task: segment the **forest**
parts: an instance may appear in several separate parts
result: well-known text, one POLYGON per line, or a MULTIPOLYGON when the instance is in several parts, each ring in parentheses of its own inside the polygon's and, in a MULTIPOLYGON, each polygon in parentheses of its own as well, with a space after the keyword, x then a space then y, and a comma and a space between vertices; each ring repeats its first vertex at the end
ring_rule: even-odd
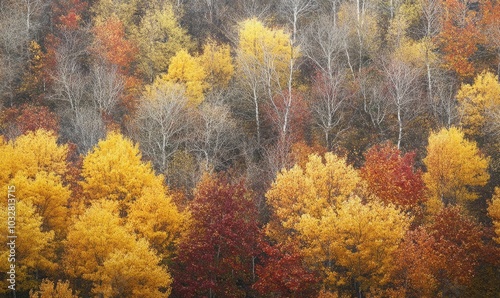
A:
POLYGON ((94 297, 297 297, 330 298, 353 297, 500 297, 500 0, 8 0, 0 0, 0 236, 0 295, 6 297, 55 298, 94 297))

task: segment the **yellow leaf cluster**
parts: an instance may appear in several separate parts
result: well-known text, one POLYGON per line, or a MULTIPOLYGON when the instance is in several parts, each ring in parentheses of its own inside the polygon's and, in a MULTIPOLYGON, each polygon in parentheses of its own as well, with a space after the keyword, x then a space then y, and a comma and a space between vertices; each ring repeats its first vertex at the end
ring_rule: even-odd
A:
POLYGON ((234 68, 231 57, 230 52, 230 47, 227 45, 218 45, 215 41, 210 40, 204 44, 202 55, 199 57, 200 63, 203 67, 207 75, 207 82, 212 88, 217 86, 222 87, 227 87, 234 73, 234 68))
POLYGON ((287 78, 291 59, 297 58, 300 53, 299 49, 295 47, 291 44, 290 35, 279 29, 271 29, 266 27, 259 21, 255 17, 244 21, 239 24, 240 29, 239 32, 238 51, 237 64, 239 75, 249 75, 248 72, 254 72, 250 75, 258 77, 262 75, 263 69, 271 70, 278 79, 281 82, 287 78))
POLYGON ((462 85, 456 97, 459 103, 459 110, 462 115, 461 123, 464 128, 464 132, 469 136, 474 137, 481 137, 484 133, 484 128, 488 121, 487 112, 500 109, 500 84, 497 76, 489 72, 483 72, 476 77, 472 85, 468 84, 462 85))
POLYGON ((326 276, 326 283, 332 286, 341 286, 349 283, 353 280, 359 282, 364 290, 386 284, 393 264, 393 254, 409 227, 410 219, 404 214, 392 205, 387 206, 377 201, 373 201, 363 204, 359 197, 353 197, 348 200, 341 202, 337 209, 328 208, 321 218, 315 218, 307 214, 302 216, 297 228, 300 234, 299 238, 304 244, 302 252, 308 261, 319 266, 326 276), (347 270, 338 270, 339 266, 347 270))
POLYGON ((92 293, 106 297, 161 297, 168 294, 160 292, 160 288, 169 288, 171 281, 170 275, 165 268, 159 265, 160 259, 149 247, 146 240, 137 240, 134 234, 130 233, 125 227, 120 224, 120 219, 116 213, 117 203, 109 200, 99 200, 86 210, 69 230, 65 246, 65 253, 63 260, 65 271, 70 277, 83 279, 94 283, 92 293))
POLYGON ((151 8, 147 10, 138 27, 133 30, 132 37, 141 52, 138 56, 138 70, 146 77, 152 81, 158 74, 166 72, 169 64, 178 51, 182 49, 191 49, 193 44, 187 32, 179 24, 173 8, 171 4, 166 3, 160 8, 151 8))
POLYGON ((168 72, 166 76, 161 76, 159 80, 164 80, 176 83, 180 83, 186 85, 186 94, 191 105, 197 106, 204 100, 204 91, 209 87, 205 81, 207 74, 199 59, 192 56, 185 50, 179 50, 172 59, 168 69, 168 72))
POLYGON ((30 291, 30 298, 78 298, 77 294, 73 294, 68 281, 64 282, 60 281, 55 284, 51 281, 45 278, 40 285, 39 291, 30 291))
POLYGON ((83 163, 82 176, 85 180, 81 183, 84 193, 91 201, 100 199, 104 199, 120 201, 122 205, 121 207, 127 209, 129 204, 141 196, 145 187, 153 187, 160 191, 164 191, 163 184, 163 177, 155 175, 150 164, 142 162, 142 155, 137 145, 130 140, 115 132, 110 132, 105 140, 101 140, 84 158, 83 163))
MULTIPOLYGON (((35 288, 39 282, 32 273, 38 271, 53 272, 57 265, 53 263, 54 257, 53 245, 54 235, 53 231, 42 231, 42 224, 43 218, 36 212, 36 208, 29 202, 23 200, 19 200, 16 205, 16 221, 15 232, 17 237, 15 240, 16 248, 15 260, 16 282, 16 290, 21 291, 35 288)), ((4 244, 0 251, 0 271, 7 272, 10 267, 8 246, 4 244)), ((6 211, 0 212, 0 221, 6 224, 8 220, 7 208, 1 208, 6 211)), ((7 291, 8 280, 2 280, 0 283, 0 293, 7 291)), ((0 229, 0 237, 7 240, 7 227, 0 229)))
POLYGON ((439 206, 438 202, 448 203, 461 202, 468 200, 476 200, 477 194, 467 188, 473 186, 483 186, 489 181, 489 175, 487 170, 489 159, 481 156, 479 151, 475 142, 468 141, 464 137, 464 133, 458 128, 453 127, 449 129, 443 128, 441 131, 430 134, 427 149, 427 155, 423 160, 428 171, 422 176, 434 202, 435 208, 439 206))
POLYGON ((288 233, 290 229, 294 229, 303 214, 308 214, 313 217, 320 218, 324 212, 332 208, 336 208, 341 202, 347 200, 357 188, 361 187, 361 179, 355 169, 351 166, 347 164, 345 159, 339 157, 332 153, 325 153, 323 162, 322 157, 314 154, 310 155, 304 170, 297 165, 289 170, 284 170, 279 174, 269 190, 266 194, 267 201, 272 208, 284 231, 269 231, 272 233, 288 233))

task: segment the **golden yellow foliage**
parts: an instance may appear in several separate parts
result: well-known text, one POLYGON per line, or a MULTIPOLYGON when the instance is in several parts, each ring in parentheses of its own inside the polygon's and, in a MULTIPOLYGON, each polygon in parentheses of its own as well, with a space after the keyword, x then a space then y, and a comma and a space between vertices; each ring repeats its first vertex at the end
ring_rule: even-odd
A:
POLYGON ((82 176, 84 180, 81 184, 85 195, 91 200, 106 199, 120 201, 120 211, 126 211, 131 203, 138 198, 142 196, 144 188, 149 187, 156 189, 160 192, 164 192, 163 177, 155 175, 150 163, 146 163, 142 162, 142 156, 137 145, 130 140, 115 132, 110 132, 105 140, 101 140, 84 158, 83 163, 82 176))
MULTIPOLYGON (((32 289, 37 287, 39 282, 36 277, 36 272, 52 273, 57 266, 53 263, 54 259, 53 245, 54 233, 53 231, 46 232, 42 231, 42 217, 38 215, 34 206, 28 202, 19 199, 16 205, 16 213, 15 236, 15 256, 13 256, 15 260, 16 290, 21 291, 32 289)), ((0 271, 5 272, 10 271, 9 267, 12 263, 8 261, 10 253, 9 251, 10 247, 4 244, 0 250, 0 271)), ((7 224, 9 215, 6 208, 2 208, 0 215, 0 222, 7 224)), ((2 280, 0 283, 0 293, 7 291, 8 280, 2 280)), ((0 237, 7 240, 9 230, 3 227, 0 231, 0 237)))
POLYGON ((160 77, 160 80, 164 80, 176 83, 180 83, 186 85, 186 94, 190 102, 193 106, 197 106, 204 100, 204 91, 209 87, 205 81, 207 75, 204 68, 198 59, 191 56, 186 50, 180 50, 173 57, 169 66, 167 75, 160 77))
POLYGON ((277 77, 277 81, 282 82, 287 78, 289 74, 290 60, 299 57, 299 49, 292 46, 289 34, 280 29, 271 29, 266 27, 259 21, 255 17, 244 21, 239 24, 239 34, 237 64, 239 75, 249 75, 258 77, 263 75, 263 69, 267 69, 273 72, 277 77))
POLYGON ((492 218, 494 227, 495 228, 495 232, 497 236, 498 237, 494 239, 499 243, 500 243, 500 187, 496 187, 495 190, 492 200, 488 208, 488 213, 491 218, 492 218))
POLYGON ((211 88, 218 86, 223 87, 227 87, 234 73, 234 68, 230 52, 230 47, 227 45, 222 45, 218 44, 212 40, 208 40, 204 46, 202 55, 199 57, 200 63, 204 69, 207 75, 206 81, 211 88))
POLYGON ((478 197, 476 193, 467 188, 471 186, 483 186, 489 181, 489 175, 487 171, 488 163, 489 159, 481 156, 476 144, 477 143, 466 140, 462 131, 454 127, 448 129, 443 128, 441 131, 430 134, 427 149, 427 155, 423 160, 428 171, 422 176, 431 196, 430 199, 435 208, 440 206, 439 202, 448 203, 458 202, 462 203, 467 200, 474 200, 478 197))
POLYGON ((284 170, 279 174, 269 190, 266 194, 267 201, 272 208, 276 217, 279 221, 280 225, 285 231, 272 231, 275 227, 270 227, 270 233, 284 233, 287 230, 294 229, 303 214, 307 214, 315 218, 320 218, 324 212, 336 207, 351 196, 355 190, 361 186, 361 179, 357 171, 351 166, 347 164, 345 159, 338 157, 332 153, 325 153, 323 162, 322 157, 314 154, 310 155, 304 170, 297 165, 289 170, 284 170))
POLYGON ((30 298, 78 298, 78 295, 73 293, 72 289, 71 289, 68 281, 63 282, 59 280, 57 283, 55 283, 47 279, 43 279, 39 289, 40 290, 36 291, 30 290, 30 298))
POLYGON ((171 196, 152 188, 146 188, 143 193, 131 206, 127 219, 130 229, 142 237, 146 239, 151 243, 151 247, 157 251, 160 257, 165 258, 171 257, 177 247, 178 240, 182 232, 187 229, 187 215, 183 213, 179 212, 172 200, 171 196))
POLYGON ((147 10, 140 23, 132 34, 132 38, 138 46, 140 53, 138 56, 138 69, 151 83, 157 75, 166 71, 173 56, 181 49, 191 49, 193 44, 186 30, 180 26, 171 3, 164 3, 161 8, 157 8, 153 7, 147 10))
POLYGON ((9 182, 17 188, 16 194, 20 199, 33 205, 36 209, 38 214, 42 216, 42 231, 47 231, 54 230, 56 234, 56 238, 61 239, 64 237, 68 223, 68 202, 72 193, 67 186, 64 186, 61 178, 53 173, 39 172, 32 180, 21 173, 15 176, 16 177, 9 182))
POLYGON ((473 85, 467 84, 462 85, 457 95, 457 99, 459 103, 459 110, 462 115, 461 123, 464 128, 464 132, 469 136, 474 137, 479 137, 484 135, 485 126, 489 120, 488 117, 488 113, 494 110, 500 110, 500 84, 497 76, 489 72, 483 72, 476 77, 473 85))
POLYGON ((346 285, 353 281, 359 282, 363 290, 383 285, 387 283, 393 264, 393 254, 409 227, 410 219, 398 209, 391 205, 387 206, 380 202, 374 201, 363 204, 359 197, 353 197, 348 200, 341 202, 336 210, 328 207, 321 218, 315 218, 307 214, 303 215, 297 227, 299 238, 305 244, 302 249, 302 253, 310 263, 321 268, 326 277, 325 282, 332 286, 341 286, 346 285))
POLYGON ((148 297, 152 298, 161 297, 168 297, 170 293, 170 286, 172 279, 166 268, 159 265, 161 259, 148 247, 148 243, 144 240, 140 239, 131 250, 119 250, 112 252, 100 267, 96 273, 91 276, 96 282, 92 291, 95 295, 106 297, 148 297), (159 290, 166 289, 166 291, 159 290))
POLYGON ((66 160, 68 152, 68 145, 58 145, 57 138, 52 132, 41 129, 34 132, 30 132, 20 136, 15 140, 7 142, 4 141, 0 142, 0 155, 10 157, 0 159, 0 186, 6 186, 9 182, 18 172, 22 172, 26 177, 33 178, 40 172, 53 173, 62 177, 67 172, 67 164, 66 160))
POLYGON ((71 277, 86 280, 93 283, 93 293, 107 297, 121 297, 125 296, 134 297, 154 297, 161 294, 159 288, 169 288, 171 280, 167 270, 159 265, 160 260, 148 246, 146 240, 136 240, 136 237, 121 225, 121 220, 115 212, 118 203, 108 200, 100 200, 93 203, 79 219, 70 227, 65 245, 65 253, 63 257, 65 272, 71 277))

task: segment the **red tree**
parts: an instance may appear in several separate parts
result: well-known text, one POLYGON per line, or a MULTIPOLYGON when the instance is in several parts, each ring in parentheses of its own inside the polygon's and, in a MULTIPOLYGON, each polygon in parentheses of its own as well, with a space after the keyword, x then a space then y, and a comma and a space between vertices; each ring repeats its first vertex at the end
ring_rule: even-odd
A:
POLYGON ((257 241, 259 232, 257 224, 257 214, 255 205, 242 182, 235 184, 230 183, 227 178, 205 176, 197 187, 195 197, 189 207, 193 221, 189 231, 179 246, 179 253, 173 270, 174 274, 173 295, 180 297, 241 297, 250 291, 250 286, 256 278, 254 268, 258 245, 257 241))
POLYGON ((253 286, 261 295, 270 294, 275 295, 272 297, 310 297, 315 292, 312 286, 319 280, 315 274, 306 269, 303 265, 303 259, 299 252, 295 249, 296 245, 286 244, 278 244, 273 246, 265 241, 261 241, 259 246, 263 249, 263 254, 261 258, 261 264, 257 265, 256 271, 259 279, 253 286))
POLYGON ((365 154, 365 163, 361 170, 361 175, 367 182, 370 190, 384 202, 394 204, 408 210, 418 211, 416 209, 420 204, 424 202, 424 192, 425 188, 421 170, 415 170, 415 153, 411 152, 403 155, 399 149, 389 143, 384 145, 377 145, 369 149, 365 154))

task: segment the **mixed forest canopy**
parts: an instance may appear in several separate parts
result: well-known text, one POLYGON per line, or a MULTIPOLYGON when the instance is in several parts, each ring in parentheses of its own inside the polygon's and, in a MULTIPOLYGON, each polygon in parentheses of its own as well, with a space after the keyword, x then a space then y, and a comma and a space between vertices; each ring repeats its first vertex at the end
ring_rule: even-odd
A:
POLYGON ((16 196, 15 261, 7 245, 0 246, 0 294, 9 297, 382 297, 499 297, 500 277, 500 1, 496 0, 151 0, 1 0, 0 7, 0 185, 4 195, 0 205, 0 236, 10 236, 7 193, 16 196), (15 293, 7 272, 15 265, 15 293))

